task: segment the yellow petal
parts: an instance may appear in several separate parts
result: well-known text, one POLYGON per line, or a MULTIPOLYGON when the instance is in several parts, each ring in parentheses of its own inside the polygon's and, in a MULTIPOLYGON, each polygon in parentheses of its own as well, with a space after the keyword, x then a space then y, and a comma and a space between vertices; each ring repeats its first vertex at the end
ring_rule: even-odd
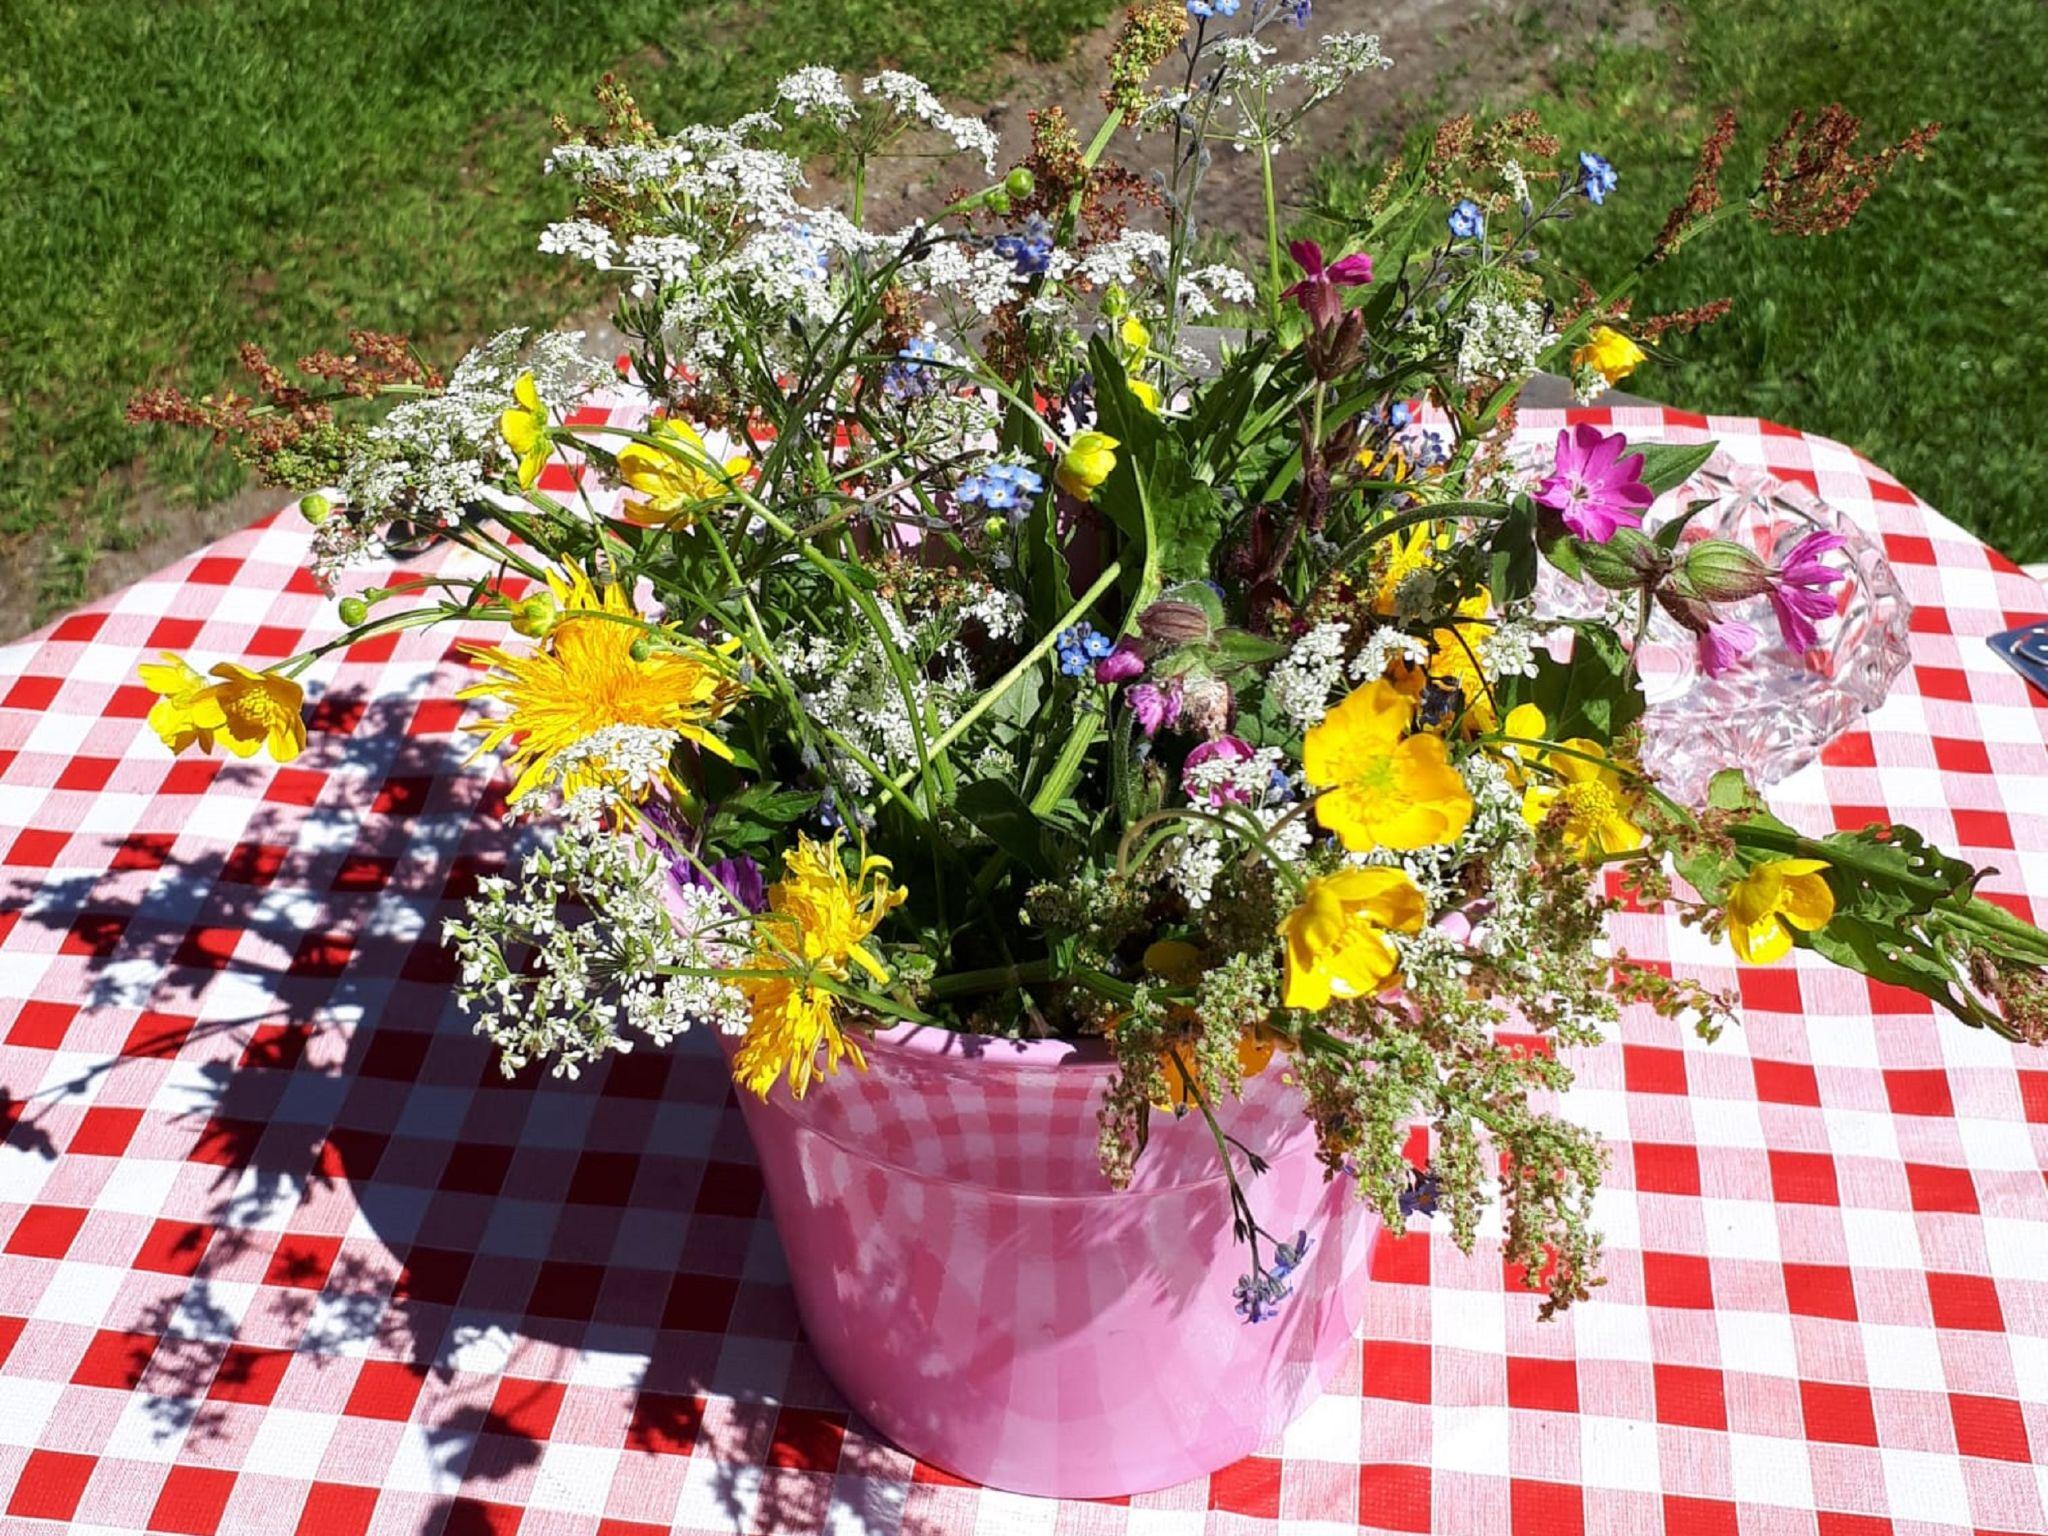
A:
MULTIPOLYGON (((1788 873, 1778 905, 1778 911, 1784 921, 1801 930, 1811 932, 1824 927, 1835 914, 1835 901, 1831 888, 1820 874, 1813 872, 1788 873)), ((1819 861, 1795 861, 1802 863, 1819 861)))
POLYGON ((1363 766, 1384 756, 1400 739, 1412 723, 1415 703, 1385 679, 1377 679, 1351 692, 1305 735, 1303 760, 1305 778, 1319 786, 1342 784, 1356 777, 1363 766))
POLYGON ((514 397, 528 412, 538 415, 543 413, 543 408, 532 373, 528 372, 522 374, 515 382, 513 388, 514 397))
POLYGON ((1731 920, 1729 930, 1732 945, 1740 958, 1751 964, 1770 964, 1784 957, 1794 945, 1791 932, 1773 916, 1754 926, 1731 920))

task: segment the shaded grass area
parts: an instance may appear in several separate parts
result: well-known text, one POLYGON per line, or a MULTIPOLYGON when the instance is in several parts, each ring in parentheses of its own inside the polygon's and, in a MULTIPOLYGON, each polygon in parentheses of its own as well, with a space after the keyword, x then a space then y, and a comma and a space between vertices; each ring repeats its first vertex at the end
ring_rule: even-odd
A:
MULTIPOLYGON (((1847 231, 1818 241, 1774 237, 1750 222, 1727 223, 1649 277, 1636 308, 1645 315, 1725 295, 1736 307, 1717 327, 1667 343, 1683 361, 1638 372, 1625 387, 1704 411, 1762 415, 1850 442, 1942 510, 2020 560, 2048 560, 2048 505, 2040 489, 2048 437, 2048 219, 2048 7, 2022 0, 1962 0, 1937 12, 1899 0, 1683 0, 1664 14, 1665 36, 1656 47, 1591 42, 1560 66, 1560 99, 1534 102, 1567 146, 1604 152, 1622 172, 1619 192, 1566 231, 1566 247, 1589 273, 1611 280, 1646 247, 1689 180, 1696 148, 1724 102, 1740 110, 1744 127, 1725 182, 1731 191, 1751 185, 1768 141, 1792 108, 1839 102, 1865 119, 1868 149, 1933 119, 1944 129, 1927 161, 1903 166, 1847 231)), ((1331 175, 1340 196, 1364 177, 1340 165, 1331 175)))
POLYGON ((260 338, 282 359, 344 340, 349 325, 413 333, 441 360, 504 323, 554 320, 591 301, 560 261, 533 253, 540 225, 565 213, 563 192, 539 173, 554 111, 588 119, 590 87, 617 66, 659 125, 725 119, 761 102, 775 79, 800 63, 907 67, 948 91, 987 86, 1006 49, 1050 59, 1111 10, 1111 0, 1009 0, 1000 6, 907 0, 764 0, 677 5, 674 0, 529 0, 509 8, 456 0, 194 0, 138 6, 107 0, 40 0, 10 9, 9 45, 0 55, 0 560, 35 562, 41 611, 75 601, 95 553, 137 537, 137 454, 147 452, 147 474, 173 500, 221 496, 238 482, 236 467, 192 440, 128 428, 121 413, 134 388, 163 382, 203 391, 225 379, 239 341, 260 338))

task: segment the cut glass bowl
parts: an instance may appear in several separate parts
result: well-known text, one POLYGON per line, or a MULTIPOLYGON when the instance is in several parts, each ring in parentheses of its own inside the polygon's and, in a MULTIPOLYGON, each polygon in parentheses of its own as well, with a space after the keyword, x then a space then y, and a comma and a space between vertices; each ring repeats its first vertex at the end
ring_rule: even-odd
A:
MULTIPOLYGON (((1834 589, 1835 613, 1818 623, 1818 646, 1804 655, 1785 647, 1768 598, 1716 605, 1718 616, 1748 623, 1762 639, 1749 659, 1717 678, 1705 674, 1694 635, 1658 609, 1637 657, 1646 701, 1642 763, 1674 797, 1700 805, 1712 776, 1725 767, 1739 767, 1756 787, 1768 787, 1802 768, 1882 702, 1907 661, 1911 608, 1876 538, 1806 489, 1716 454, 1681 487, 1659 498, 1645 519, 1650 532, 1701 500, 1710 504, 1687 525, 1684 541, 1713 536, 1735 541, 1773 565, 1811 532, 1839 533, 1847 542, 1823 560, 1846 576, 1834 589)), ((1538 590, 1539 613, 1585 618, 1605 611, 1611 595, 1588 583, 1571 581, 1545 564, 1538 590)), ((1545 448, 1532 455, 1527 466, 1540 476, 1549 466, 1545 448)))

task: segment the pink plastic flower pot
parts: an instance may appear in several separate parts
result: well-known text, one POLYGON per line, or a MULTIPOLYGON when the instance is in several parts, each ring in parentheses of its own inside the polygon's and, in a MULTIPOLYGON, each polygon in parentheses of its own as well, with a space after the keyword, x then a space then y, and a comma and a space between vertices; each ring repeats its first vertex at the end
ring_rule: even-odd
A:
POLYGON ((1096 1163, 1097 1109, 1113 1067, 1099 1042, 1016 1042, 904 1026, 867 1046, 869 1068, 817 1083, 800 1103, 779 1086, 767 1101, 741 1094, 809 1341, 850 1405, 906 1450, 955 1474, 1010 1491, 1064 1497, 1112 1496, 1163 1487, 1216 1470, 1268 1443, 1317 1393, 1352 1347, 1375 1216, 1340 1182, 1326 1182, 1299 1099, 1279 1060, 1218 1114, 1226 1129, 1273 1165, 1249 1187, 1263 1226, 1288 1237, 1305 1228, 1314 1243, 1275 1319, 1250 1325, 1235 1312, 1232 1291, 1247 1254, 1235 1240, 1215 1146, 1201 1117, 1158 1114, 1132 1189, 1112 1190, 1096 1163))

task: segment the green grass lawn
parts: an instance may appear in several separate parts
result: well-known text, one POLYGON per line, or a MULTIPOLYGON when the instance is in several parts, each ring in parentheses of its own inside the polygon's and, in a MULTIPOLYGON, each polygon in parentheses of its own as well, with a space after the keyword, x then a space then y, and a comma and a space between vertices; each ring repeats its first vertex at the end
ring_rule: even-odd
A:
POLYGON ((135 537, 135 463, 175 497, 218 496, 236 483, 235 467, 197 443, 128 428, 121 413, 134 388, 163 381, 205 390, 225 379, 238 341, 260 338, 282 359, 344 339, 349 325, 414 333, 449 358, 479 334, 521 319, 552 320, 586 302, 560 261, 533 253, 541 224, 566 212, 562 190, 539 174, 553 111, 587 119, 591 87, 608 67, 622 71, 659 124, 726 118, 759 103, 776 77, 803 62, 907 67, 946 89, 973 89, 1012 47, 1050 58, 1111 11, 1111 0, 1010 0, 1000 5, 904 0, 530 1, 503 7, 458 0, 188 0, 162 5, 96 0, 40 0, 14 8, 0 68, 0 559, 37 562, 43 612, 74 599, 95 551, 135 537))
POLYGON ((1670 342, 1683 364, 1641 371, 1625 387, 1705 411, 1763 415, 1848 441, 1950 515, 2021 560, 2048 560, 2048 504, 2041 493, 2048 418, 2048 8, 2028 0, 1962 0, 1940 11, 1899 0, 1683 0, 1665 16, 1668 50, 1595 44, 1563 69, 1561 102, 1537 102, 1568 148, 1602 151, 1622 172, 1619 193, 1568 230, 1568 247, 1592 273, 1614 276, 1645 247, 1689 179, 1695 148, 1721 103, 1737 106, 1745 126, 1727 186, 1745 188, 1789 109, 1838 101, 1865 119, 1869 148, 1931 118, 1944 128, 1928 160, 1904 166, 1846 232, 1819 241, 1779 238, 1746 221, 1724 225, 1650 278, 1637 309, 1644 315, 1726 295, 1736 308, 1718 327, 1670 342))

